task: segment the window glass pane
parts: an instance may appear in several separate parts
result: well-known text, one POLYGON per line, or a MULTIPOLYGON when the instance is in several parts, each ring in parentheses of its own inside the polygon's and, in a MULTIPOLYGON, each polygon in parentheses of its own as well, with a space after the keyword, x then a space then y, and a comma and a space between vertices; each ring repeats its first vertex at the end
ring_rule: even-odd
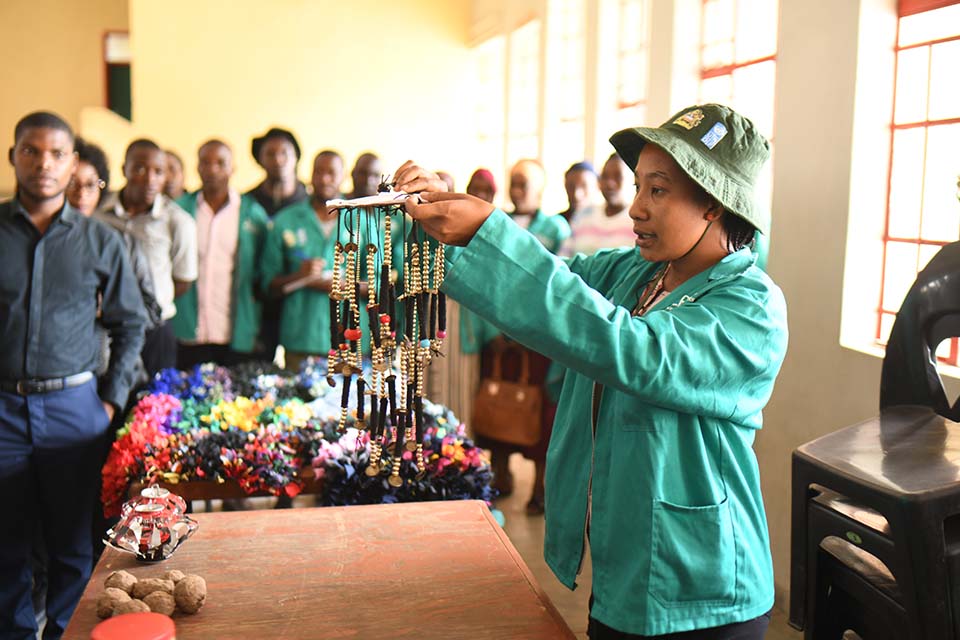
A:
POLYGON ((957 177, 960 173, 960 124, 932 126, 928 128, 927 140, 926 171, 923 198, 923 213, 921 236, 927 240, 956 241, 960 232, 960 205, 956 197, 956 185, 957 177))
POLYGON ((622 82, 620 90, 619 105, 629 105, 643 100, 645 96, 645 89, 647 85, 646 74, 646 51, 638 51, 624 54, 620 61, 621 66, 622 82))
POLYGON ((715 50, 711 56, 704 55, 703 66, 710 67, 734 63, 732 43, 735 32, 734 16, 735 12, 735 0, 707 0, 704 4, 703 11, 702 34, 702 44, 709 45, 727 43, 725 48, 715 50))
POLYGON ((733 95, 733 85, 732 76, 728 75, 724 75, 713 78, 705 79, 700 83, 700 103, 710 103, 731 104, 733 95))
MULTIPOLYGON (((928 119, 935 120, 960 117, 960 40, 935 45, 931 47, 931 78, 929 112, 928 119)), ((960 23, 956 28, 960 32, 960 23)))
POLYGON ((709 69, 732 64, 734 43, 730 40, 704 44, 702 51, 702 68, 709 69))
POLYGON ((896 316, 894 314, 886 313, 882 313, 881 316, 880 329, 880 333, 877 341, 884 345, 888 342, 890 333, 892 329, 896 316))
POLYGON ((924 269, 929 262, 942 248, 940 245, 921 244, 919 250, 918 273, 924 269))
POLYGON ((738 0, 736 11, 737 28, 736 33, 736 62, 744 62, 774 55, 777 48, 777 26, 778 0, 738 0))
POLYGON ((548 56, 555 56, 548 67, 553 76, 548 84, 552 102, 556 105, 558 114, 561 120, 571 120, 583 118, 585 107, 584 67, 586 51, 585 47, 584 28, 586 7, 583 0, 551 0, 549 5, 551 50, 548 56))
POLYGON ((621 41, 625 46, 630 47, 632 38, 639 40, 633 43, 634 47, 643 39, 640 34, 646 33, 646 21, 645 0, 622 0, 620 4, 621 9, 620 24, 622 40, 621 41))
MULTIPOLYGON (((636 106, 620 109, 615 112, 614 117, 609 127, 604 129, 606 135, 611 135, 615 132, 625 128, 644 126, 650 126, 658 123, 651 123, 647 120, 645 105, 641 104, 636 106)), ((597 160, 605 160, 605 158, 600 158, 597 160)))
POLYGON ((909 288, 913 283, 916 277, 916 269, 918 257, 918 245, 910 243, 888 242, 886 249, 886 262, 884 274, 883 296, 882 309, 889 311, 897 312, 909 288))
POLYGON ((955 36, 957 34, 960 23, 960 3, 935 10, 904 17, 900 19, 899 34, 899 45, 904 46, 921 42, 955 36))
POLYGON ((922 160, 924 152, 925 132, 921 127, 894 131, 892 169, 890 185, 888 231, 890 237, 915 238, 919 235, 923 176, 923 167, 922 160))
POLYGON ((918 122, 926 120, 927 92, 928 81, 929 51, 928 46, 899 52, 897 62, 897 74, 895 116, 894 122, 898 124, 910 122, 918 122))
POLYGON ((510 162, 521 156, 538 157, 538 148, 539 115, 540 111, 539 98, 540 20, 534 20, 514 30, 510 36, 510 52, 508 132, 507 139, 510 162))
POLYGON ((733 93, 731 106, 736 110, 751 119, 763 135, 769 139, 773 136, 773 117, 775 73, 776 68, 774 60, 738 68, 733 74, 733 93))

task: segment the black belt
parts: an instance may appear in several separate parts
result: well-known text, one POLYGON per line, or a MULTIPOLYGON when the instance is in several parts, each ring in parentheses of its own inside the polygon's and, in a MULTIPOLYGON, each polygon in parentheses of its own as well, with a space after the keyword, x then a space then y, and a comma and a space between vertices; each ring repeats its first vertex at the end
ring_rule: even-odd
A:
POLYGON ((24 396, 52 392, 78 386, 85 383, 94 378, 93 372, 85 371, 80 373, 60 378, 44 379, 28 379, 13 381, 0 381, 0 391, 24 396))

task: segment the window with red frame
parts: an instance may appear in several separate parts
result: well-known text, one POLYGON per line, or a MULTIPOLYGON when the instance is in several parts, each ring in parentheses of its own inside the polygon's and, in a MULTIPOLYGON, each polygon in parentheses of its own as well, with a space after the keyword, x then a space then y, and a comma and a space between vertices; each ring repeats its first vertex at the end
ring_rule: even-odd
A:
POLYGON ((776 62, 778 23, 778 0, 703 0, 701 27, 701 57, 700 102, 714 102, 728 105, 750 118, 766 137, 771 138, 773 131, 774 87, 776 62))
MULTIPOLYGON (((898 309, 917 274, 940 248, 960 238, 960 204, 957 199, 960 164, 960 85, 956 71, 960 68, 960 3, 934 0, 900 0, 897 32, 895 81, 886 213, 883 238, 883 262, 875 339, 882 345, 886 343, 898 309)), ((936 353, 942 361, 956 366, 958 362, 958 340, 952 339, 941 344, 936 353)))
POLYGON ((649 0, 619 0, 618 11, 619 28, 617 54, 617 77, 616 104, 618 128, 634 125, 646 121, 646 105, 648 81, 649 37, 649 26, 650 4, 649 0))

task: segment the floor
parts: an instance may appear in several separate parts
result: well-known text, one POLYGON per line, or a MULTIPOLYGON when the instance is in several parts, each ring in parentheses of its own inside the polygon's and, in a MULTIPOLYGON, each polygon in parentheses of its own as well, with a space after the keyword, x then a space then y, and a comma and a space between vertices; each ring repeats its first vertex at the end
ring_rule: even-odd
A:
MULTIPOLYGON (((516 454, 511 457, 511 467, 515 480, 515 490, 512 496, 497 501, 494 506, 502 511, 506 520, 504 529, 542 587, 578 638, 586 638, 587 612, 591 575, 589 560, 585 560, 578 588, 572 592, 557 581, 543 560, 542 551, 544 532, 544 520, 542 516, 532 517, 525 515, 525 505, 531 494, 534 470, 533 463, 516 454)), ((788 625, 786 612, 777 606, 774 610, 771 624, 765 640, 801 640, 804 635, 788 625)))

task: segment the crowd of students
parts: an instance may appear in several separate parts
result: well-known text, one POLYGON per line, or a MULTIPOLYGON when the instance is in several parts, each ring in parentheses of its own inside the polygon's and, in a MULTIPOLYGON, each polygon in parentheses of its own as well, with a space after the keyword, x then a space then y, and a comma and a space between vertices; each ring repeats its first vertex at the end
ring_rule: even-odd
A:
MULTIPOLYGON (((295 367, 307 356, 323 356, 330 350, 329 334, 314 322, 326 312, 331 285, 336 219, 326 203, 334 198, 368 196, 377 192, 384 171, 377 154, 361 153, 350 172, 352 192, 341 193, 346 171, 343 157, 337 151, 321 150, 313 159, 311 185, 305 185, 296 178, 301 149, 292 131, 273 128, 252 140, 251 153, 266 174, 261 182, 241 195, 231 181, 235 165, 232 147, 214 138, 199 146, 195 166, 202 187, 194 192, 183 191, 186 169, 180 156, 147 139, 134 140, 125 151, 122 188, 112 192, 105 154, 96 144, 78 138, 79 168, 67 191, 68 201, 78 210, 117 229, 125 240, 149 317, 141 360, 143 374, 148 376, 165 367, 187 368, 207 360, 229 365, 250 359, 273 360, 277 345, 284 345, 288 366, 295 367)), ((631 244, 633 235, 623 188, 629 177, 628 169, 614 154, 607 160, 599 177, 589 162, 574 163, 564 177, 570 207, 559 215, 545 215, 541 208, 545 176, 541 164, 523 159, 511 169, 509 191, 515 222, 534 233, 554 253, 566 255, 631 244), (596 202, 598 190, 603 196, 603 205, 596 202)), ((491 171, 479 168, 472 176, 465 191, 492 202, 498 187, 491 171)), ((498 335, 480 330, 464 349, 476 352, 498 335)), ((453 177, 439 172, 452 189, 453 177)))

